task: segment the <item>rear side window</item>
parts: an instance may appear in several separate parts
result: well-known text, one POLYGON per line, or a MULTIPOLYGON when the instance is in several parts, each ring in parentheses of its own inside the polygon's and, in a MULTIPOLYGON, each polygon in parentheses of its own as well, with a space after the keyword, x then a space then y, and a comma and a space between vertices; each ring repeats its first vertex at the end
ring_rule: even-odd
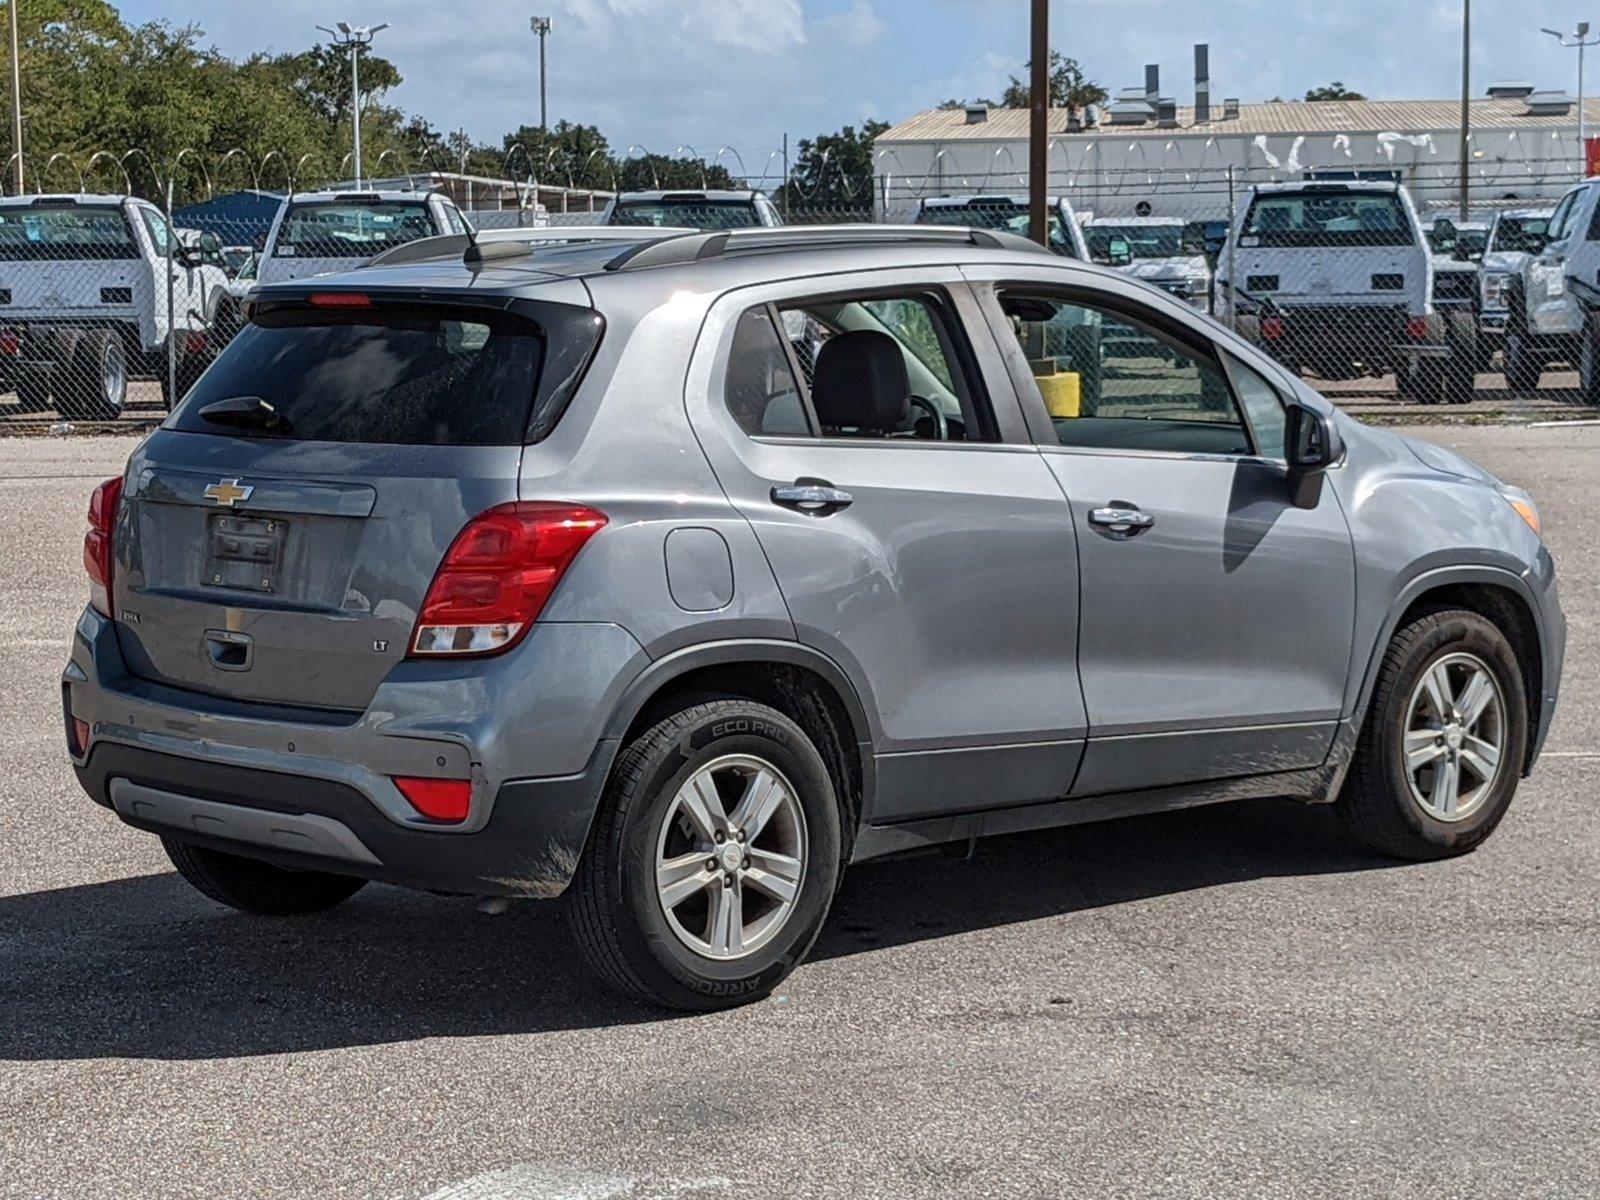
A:
POLYGON ((312 441, 431 445, 507 445, 523 443, 546 350, 543 332, 534 322, 500 311, 467 307, 381 304, 344 310, 295 305, 259 311, 196 384, 167 425, 180 431, 312 441), (202 415, 209 404, 254 396, 270 405, 271 421, 202 415))

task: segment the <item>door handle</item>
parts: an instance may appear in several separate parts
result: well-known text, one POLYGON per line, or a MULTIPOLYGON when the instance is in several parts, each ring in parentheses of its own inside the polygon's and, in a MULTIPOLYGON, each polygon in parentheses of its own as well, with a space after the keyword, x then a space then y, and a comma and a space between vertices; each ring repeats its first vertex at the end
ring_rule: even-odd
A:
POLYGON ((1133 537, 1154 524, 1154 517, 1135 506, 1120 502, 1113 502, 1108 505, 1091 510, 1088 515, 1089 522, 1115 537, 1124 538, 1133 537))
POLYGON ((771 492, 772 502, 809 515, 823 516, 839 511, 853 503, 853 496, 849 493, 834 487, 825 480, 801 479, 792 484, 775 486, 771 492))

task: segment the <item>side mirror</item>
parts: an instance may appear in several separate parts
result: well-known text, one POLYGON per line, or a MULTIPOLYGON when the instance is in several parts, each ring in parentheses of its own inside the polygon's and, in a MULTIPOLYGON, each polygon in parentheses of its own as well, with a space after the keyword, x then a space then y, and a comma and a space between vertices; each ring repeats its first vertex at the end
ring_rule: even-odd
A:
POLYGON ((1108 242, 1107 257, 1108 263, 1115 267, 1128 266, 1133 260, 1130 242, 1123 238, 1113 238, 1108 242))
POLYGON ((1296 403, 1290 403, 1285 414, 1284 446, 1292 503, 1301 508, 1314 508, 1319 502, 1324 471, 1340 459, 1344 444, 1331 420, 1325 415, 1296 403))
POLYGON ((182 266, 193 268, 202 264, 202 253, 198 248, 180 244, 174 249, 174 260, 182 266))

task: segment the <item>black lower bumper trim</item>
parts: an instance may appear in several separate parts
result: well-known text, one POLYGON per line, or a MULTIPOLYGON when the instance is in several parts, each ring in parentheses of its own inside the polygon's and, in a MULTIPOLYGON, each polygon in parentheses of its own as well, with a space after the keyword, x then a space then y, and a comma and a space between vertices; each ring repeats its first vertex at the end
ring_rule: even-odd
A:
POLYGON ((426 890, 481 895, 549 897, 564 891, 576 869, 616 746, 602 742, 583 773, 562 778, 509 781, 499 789, 488 824, 476 833, 449 833, 398 826, 357 790, 335 781, 248 768, 151 751, 112 742, 99 742, 76 774, 91 799, 111 808, 110 783, 115 779, 204 801, 281 813, 323 816, 348 827, 377 860, 376 864, 338 860, 179 830, 124 812, 118 814, 131 826, 291 868, 333 871, 426 890))

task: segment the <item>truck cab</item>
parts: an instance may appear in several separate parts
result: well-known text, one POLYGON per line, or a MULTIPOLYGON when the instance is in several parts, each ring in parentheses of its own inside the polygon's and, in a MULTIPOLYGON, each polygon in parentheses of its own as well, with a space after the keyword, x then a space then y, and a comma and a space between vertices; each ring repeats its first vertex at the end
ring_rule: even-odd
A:
POLYGON ((610 226, 663 227, 685 227, 705 231, 758 227, 775 227, 784 224, 777 208, 764 193, 754 190, 679 190, 626 191, 609 201, 599 223, 610 226))
MULTIPOLYGON (((959 197, 944 196, 925 198, 919 201, 913 223, 999 230, 1030 237, 1030 199, 1024 195, 959 197)), ((1090 257, 1081 222, 1069 199, 1063 196, 1049 196, 1046 200, 1050 250, 1062 256, 1087 261, 1090 257)))
POLYGON ((1212 273, 1206 258, 1203 227, 1180 217, 1138 216, 1094 219, 1087 223, 1085 232, 1090 260, 1115 267, 1176 296, 1198 309, 1209 309, 1212 273))
POLYGON ((468 232, 469 225, 455 203, 444 194, 409 191, 330 191, 294 194, 285 199, 273 221, 257 267, 257 281, 262 284, 294 280, 359 267, 380 253, 420 238, 468 232))
POLYGON ((1505 337, 1504 363, 1507 386, 1515 390, 1530 390, 1538 385, 1540 376, 1553 362, 1564 361, 1579 369, 1581 392, 1590 403, 1600 403, 1600 365, 1594 360, 1595 314, 1600 308, 1600 180, 1590 178, 1565 192, 1550 216, 1543 248, 1526 258, 1518 275, 1510 281, 1505 337))
POLYGON ((0 197, 0 385, 16 392, 24 411, 39 412, 53 406, 68 419, 106 420, 121 413, 129 375, 153 376, 168 382, 168 350, 184 358, 179 375, 196 374, 208 355, 207 337, 220 305, 228 300, 226 272, 218 264, 216 238, 174 228, 156 205, 129 195, 79 193, 0 197))
POLYGON ((1347 180, 1259 185, 1245 193, 1236 208, 1228 247, 1219 264, 1214 313, 1295 371, 1331 381, 1394 373, 1401 397, 1424 403, 1471 399, 1477 362, 1476 334, 1470 307, 1441 309, 1436 304, 1433 257, 1408 189, 1391 181, 1347 180))

